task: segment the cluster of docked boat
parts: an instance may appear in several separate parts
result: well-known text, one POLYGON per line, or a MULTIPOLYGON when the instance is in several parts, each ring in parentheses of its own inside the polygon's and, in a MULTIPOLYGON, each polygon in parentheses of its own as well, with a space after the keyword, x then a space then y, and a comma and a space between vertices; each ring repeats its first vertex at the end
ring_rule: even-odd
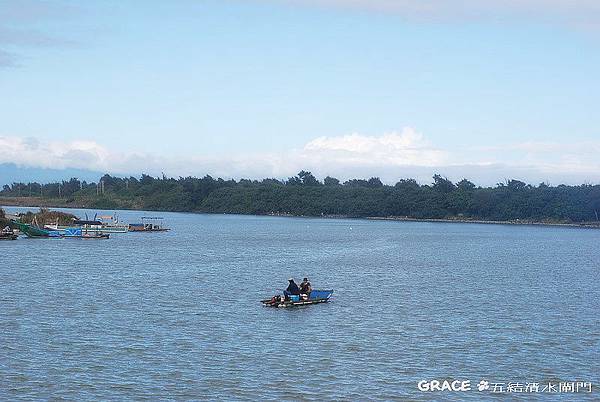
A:
POLYGON ((32 223, 24 223, 17 220, 11 221, 16 230, 5 228, 0 235, 0 240, 17 240, 19 232, 30 238, 69 238, 92 239, 108 239, 112 233, 143 232, 163 232, 171 229, 164 227, 164 220, 160 217, 142 217, 141 223, 137 223, 129 224, 120 222, 116 216, 103 216, 90 220, 85 220, 75 219, 71 225, 59 225, 59 223, 40 225, 35 221, 32 223))

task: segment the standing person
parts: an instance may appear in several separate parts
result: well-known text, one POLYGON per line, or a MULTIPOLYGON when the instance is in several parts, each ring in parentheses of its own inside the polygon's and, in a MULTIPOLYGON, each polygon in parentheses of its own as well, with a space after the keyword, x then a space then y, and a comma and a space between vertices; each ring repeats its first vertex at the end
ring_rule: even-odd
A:
POLYGON ((300 285, 300 293, 307 296, 305 297, 309 299, 312 288, 310 282, 307 280, 309 279, 305 277, 300 285))

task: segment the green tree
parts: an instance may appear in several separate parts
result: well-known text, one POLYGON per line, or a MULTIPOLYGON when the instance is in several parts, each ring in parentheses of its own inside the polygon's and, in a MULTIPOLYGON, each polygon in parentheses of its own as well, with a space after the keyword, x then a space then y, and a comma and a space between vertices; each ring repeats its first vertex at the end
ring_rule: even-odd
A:
POLYGON ((327 176, 324 180, 324 185, 327 186, 336 186, 340 184, 340 182, 338 179, 333 177, 327 176))
POLYGON ((298 173, 298 177, 299 177, 303 185, 308 186, 317 186, 321 184, 312 174, 311 172, 306 171, 302 170, 302 171, 298 173))
POLYGON ((433 177, 434 182, 433 183, 433 188, 437 191, 441 192, 442 193, 448 193, 454 191, 456 187, 450 180, 436 173, 433 177))

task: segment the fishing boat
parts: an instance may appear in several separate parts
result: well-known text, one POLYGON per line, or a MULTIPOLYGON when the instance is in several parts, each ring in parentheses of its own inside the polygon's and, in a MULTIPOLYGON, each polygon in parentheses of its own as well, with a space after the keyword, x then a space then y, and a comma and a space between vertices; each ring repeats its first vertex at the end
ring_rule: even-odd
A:
POLYGON ((96 240, 109 239, 110 235, 107 233, 84 233, 78 238, 85 239, 94 239, 96 240))
POLYGON ((160 217, 141 217, 141 223, 134 223, 129 225, 129 231, 134 232, 163 232, 171 230, 164 226, 164 218, 160 217))
POLYGON ((115 214, 114 216, 99 216, 101 217, 94 216, 93 220, 85 219, 75 219, 72 225, 60 225, 57 223, 45 225, 44 228, 51 230, 64 231, 79 228, 89 233, 103 234, 106 233, 127 233, 129 229, 129 225, 119 222, 118 218, 115 214))
POLYGON ((129 229, 129 225, 125 223, 121 223, 116 215, 111 216, 109 215, 105 215, 103 216, 97 217, 93 220, 76 220, 72 223, 76 226, 80 226, 89 232, 116 233, 127 233, 129 229))
POLYGON ((30 238, 43 238, 58 237, 62 237, 59 231, 42 228, 32 224, 27 224, 19 222, 20 221, 13 220, 12 223, 23 233, 30 238))
POLYGON ((287 298, 282 295, 273 296, 271 299, 261 300, 264 306, 269 307, 292 307, 309 305, 328 302, 333 294, 333 290, 312 290, 308 298, 303 298, 300 296, 292 295, 287 298))
POLYGON ((1 231, 0 232, 0 240, 16 240, 18 237, 18 235, 13 232, 13 230, 7 227, 1 231))
POLYGON ((93 231, 89 232, 81 228, 69 228, 62 230, 54 230, 46 228, 41 228, 32 224, 27 224, 16 221, 12 221, 19 229, 22 232, 28 237, 33 238, 58 238, 91 239, 108 239, 110 234, 101 233, 93 231))
POLYGON ((96 230, 89 230, 85 228, 79 227, 75 227, 73 228, 67 228, 63 230, 59 231, 64 238, 71 238, 92 239, 109 239, 109 234, 96 230))

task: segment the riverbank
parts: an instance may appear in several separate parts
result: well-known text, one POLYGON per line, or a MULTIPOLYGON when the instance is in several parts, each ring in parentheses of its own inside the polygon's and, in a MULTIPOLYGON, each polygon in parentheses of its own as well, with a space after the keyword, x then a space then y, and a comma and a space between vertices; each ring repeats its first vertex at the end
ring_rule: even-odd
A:
POLYGON ((5 206, 32 207, 43 207, 66 208, 87 208, 83 205, 72 205, 72 203, 67 203, 66 198, 65 200, 47 199, 39 197, 0 197, 0 205, 5 206))
POLYGON ((133 200, 121 200, 123 199, 102 196, 93 199, 87 198, 56 198, 34 197, 0 197, 0 205, 8 206, 29 207, 57 208, 92 209, 110 209, 133 210, 148 210, 148 208, 142 208, 142 204, 133 200))
MULTIPOLYGON (((288 213, 268 213, 266 214, 254 214, 260 216, 291 217, 305 217, 331 219, 357 219, 412 222, 453 223, 467 223, 480 224, 542 226, 565 227, 585 228, 600 229, 600 222, 570 222, 548 221, 518 220, 492 220, 472 219, 463 217, 449 218, 417 218, 405 216, 390 216, 382 217, 376 216, 358 217, 346 215, 318 215, 314 216, 304 215, 296 215, 288 213)), ((68 199, 52 199, 37 197, 0 197, 0 206, 12 206, 36 208, 53 208, 96 209, 143 210, 147 211, 153 209, 142 208, 136 207, 131 204, 123 204, 107 206, 92 202, 87 202, 83 200, 68 199)), ((208 211, 168 211, 171 212, 181 212, 188 213, 192 212, 213 213, 208 211)), ((157 211, 166 211, 164 210, 154 210, 157 211)))
POLYGON ((364 219, 373 220, 400 221, 413 222, 451 223, 462 223, 485 224, 508 225, 524 225, 566 227, 587 228, 600 229, 600 222, 583 222, 579 223, 557 222, 530 221, 526 220, 499 221, 458 218, 454 219, 450 218, 446 219, 420 218, 402 217, 367 217, 364 219))

